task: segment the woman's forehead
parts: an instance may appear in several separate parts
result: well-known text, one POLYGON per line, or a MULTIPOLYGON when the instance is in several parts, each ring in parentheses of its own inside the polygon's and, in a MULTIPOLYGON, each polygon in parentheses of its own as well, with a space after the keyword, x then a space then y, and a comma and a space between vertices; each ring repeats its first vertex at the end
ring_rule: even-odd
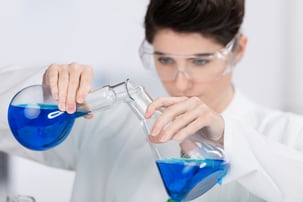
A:
POLYGON ((162 29, 164 30, 159 30, 156 34, 153 41, 153 46, 155 50, 161 52, 165 53, 182 54, 189 54, 198 53, 213 52, 224 47, 221 44, 217 43, 212 39, 208 37, 208 38, 203 36, 199 33, 186 33, 174 32, 173 30, 167 29, 162 29))

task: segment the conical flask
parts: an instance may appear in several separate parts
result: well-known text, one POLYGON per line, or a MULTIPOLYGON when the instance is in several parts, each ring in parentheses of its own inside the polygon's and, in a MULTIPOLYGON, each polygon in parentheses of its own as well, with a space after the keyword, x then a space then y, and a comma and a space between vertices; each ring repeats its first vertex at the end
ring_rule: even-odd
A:
POLYGON ((56 146, 66 139, 72 128, 75 120, 77 118, 98 110, 104 110, 111 107, 114 104, 121 102, 126 102, 130 99, 126 87, 128 80, 115 85, 98 88, 89 93, 85 104, 77 105, 77 109, 75 113, 71 114, 59 110, 57 102, 52 97, 48 86, 38 85, 29 86, 19 91, 13 98, 10 103, 8 111, 8 120, 10 128, 16 140, 25 147, 34 150, 46 150, 56 146))
MULTIPOLYGON (((190 136, 181 142, 171 141, 164 143, 153 143, 149 141, 159 171, 164 185, 168 195, 170 196, 169 202, 183 202, 190 201, 202 195, 218 183, 221 183, 222 178, 226 175, 229 168, 229 164, 223 151, 222 146, 210 141, 203 137, 203 135, 197 133, 190 136)), ((147 136, 149 135, 154 123, 161 114, 161 111, 156 111, 150 119, 145 119, 144 116, 147 106, 153 101, 145 90, 141 87, 136 90, 136 94, 129 94, 132 98, 133 102, 128 102, 130 107, 141 121, 142 126, 144 129, 147 136)))

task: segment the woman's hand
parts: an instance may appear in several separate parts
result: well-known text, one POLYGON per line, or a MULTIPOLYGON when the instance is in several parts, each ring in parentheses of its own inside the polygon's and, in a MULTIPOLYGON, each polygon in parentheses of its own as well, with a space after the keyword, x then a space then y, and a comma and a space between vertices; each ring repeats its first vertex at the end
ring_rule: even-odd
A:
MULTIPOLYGON (((93 74, 93 70, 91 66, 75 63, 69 64, 53 64, 48 67, 45 72, 43 78, 43 84, 49 86, 53 98, 58 101, 58 106, 61 111, 66 111, 69 113, 74 113, 76 110, 76 103, 80 104, 85 102, 87 96, 92 87, 93 74)), ((85 118, 91 118, 89 116, 85 118)))
POLYGON ((150 118, 156 110, 162 111, 161 115, 154 124, 150 136, 150 140, 155 143, 166 142, 170 140, 176 140, 181 142, 183 140, 188 136, 198 132, 200 133, 210 140, 218 142, 223 144, 224 125, 224 121, 222 116, 214 111, 209 107, 200 99, 197 97, 160 97, 153 101, 148 107, 146 111, 145 118, 150 118))

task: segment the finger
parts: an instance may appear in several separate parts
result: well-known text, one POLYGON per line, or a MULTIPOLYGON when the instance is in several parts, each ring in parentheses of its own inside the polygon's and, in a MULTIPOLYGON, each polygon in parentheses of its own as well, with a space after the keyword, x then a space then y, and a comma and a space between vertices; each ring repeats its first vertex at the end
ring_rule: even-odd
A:
POLYGON ((185 112, 186 110, 186 108, 184 106, 180 105, 178 106, 174 105, 174 107, 167 108, 158 118, 154 123, 154 124, 151 131, 151 136, 159 136, 161 132, 162 136, 163 134, 163 132, 166 127, 174 121, 177 116, 185 112))
POLYGON ((83 103, 85 100, 92 87, 91 87, 93 79, 93 70, 90 66, 86 66, 82 72, 80 76, 80 81, 79 88, 77 94, 77 98, 76 98, 78 103, 83 103))
MULTIPOLYGON (((190 124, 191 123, 196 120, 198 115, 196 112, 190 111, 190 112, 176 118, 173 122, 160 132, 160 140, 161 142, 165 142, 169 140, 174 139, 178 140, 178 137, 177 139, 175 138, 176 134, 184 128, 189 126, 190 124)), ((189 133, 188 135, 190 135, 189 133)))
MULTIPOLYGON (((196 120, 200 118, 201 118, 201 125, 196 126, 199 127, 203 127, 202 124, 203 118, 204 118, 207 111, 208 111, 208 107, 203 103, 202 104, 195 99, 188 99, 187 104, 181 103, 178 105, 187 106, 192 106, 192 108, 188 107, 186 112, 176 117, 171 123, 171 124, 166 127, 160 132, 161 139, 162 143, 172 139, 176 139, 173 137, 180 131, 184 128, 189 127, 190 124, 196 120)), ((190 134, 186 134, 186 135, 190 135, 193 133, 188 133, 190 134)), ((177 139, 178 141, 178 136, 177 139)))
POLYGON ((173 104, 180 102, 182 102, 188 99, 187 97, 158 97, 158 98, 154 100, 151 104, 149 104, 146 110, 145 116, 146 118, 150 118, 155 111, 160 109, 164 107, 167 107, 173 104))
POLYGON ((197 107, 193 113, 196 113, 196 119, 176 133, 176 134, 173 139, 176 140, 180 141, 192 134, 197 133, 197 131, 202 131, 206 132, 206 136, 211 140, 216 141, 220 140, 223 134, 224 128, 224 120, 221 115, 218 114, 214 112, 207 107, 207 105, 202 105, 198 107, 197 107))
POLYGON ((71 63, 73 64, 68 65, 68 69, 69 79, 68 87, 66 101, 66 111, 69 113, 74 113, 76 110, 76 96, 79 85, 80 74, 81 74, 79 67, 80 65, 76 63, 71 63))
POLYGON ((67 70, 67 65, 62 65, 60 69, 59 68, 58 83, 58 91, 59 89, 58 96, 58 105, 60 110, 62 111, 66 111, 66 99, 68 87, 69 78, 69 74, 67 70))
POLYGON ((178 116, 196 108, 196 106, 200 105, 201 103, 200 99, 198 98, 192 98, 188 99, 184 100, 186 101, 175 103, 177 104, 172 105, 166 109, 164 111, 160 117, 158 118, 154 124, 151 134, 153 136, 157 136, 162 129, 163 131, 163 127, 169 123, 170 122, 174 122, 174 121, 178 116))
POLYGON ((148 140, 153 143, 162 143, 159 137, 155 136, 148 136, 148 140))
POLYGON ((201 120, 197 119, 193 121, 185 127, 180 130, 176 133, 172 139, 180 142, 184 140, 187 137, 194 134, 195 133, 199 130, 207 125, 203 120, 201 120))
POLYGON ((86 119, 91 119, 95 116, 93 114, 89 114, 83 117, 86 119))
POLYGON ((44 75, 44 78, 43 82, 44 84, 49 86, 50 87, 50 91, 52 96, 55 100, 58 100, 58 94, 59 90, 58 83, 59 71, 58 73, 59 66, 55 64, 53 64, 49 66, 44 75))

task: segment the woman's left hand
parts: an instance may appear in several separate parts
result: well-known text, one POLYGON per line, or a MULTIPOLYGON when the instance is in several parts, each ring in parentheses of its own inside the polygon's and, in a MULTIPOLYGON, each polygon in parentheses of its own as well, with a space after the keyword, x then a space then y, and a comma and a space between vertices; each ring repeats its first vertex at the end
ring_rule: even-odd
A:
POLYGON ((223 144, 224 128, 224 121, 223 117, 219 114, 215 112, 198 97, 159 97, 150 104, 147 109, 145 114, 145 118, 151 118, 154 112, 157 110, 161 111, 162 113, 155 123, 152 129, 149 137, 152 142, 157 143, 166 142, 170 140, 176 140, 181 142, 183 140, 187 137, 193 134, 198 132, 200 133, 210 140, 218 142, 223 144))

